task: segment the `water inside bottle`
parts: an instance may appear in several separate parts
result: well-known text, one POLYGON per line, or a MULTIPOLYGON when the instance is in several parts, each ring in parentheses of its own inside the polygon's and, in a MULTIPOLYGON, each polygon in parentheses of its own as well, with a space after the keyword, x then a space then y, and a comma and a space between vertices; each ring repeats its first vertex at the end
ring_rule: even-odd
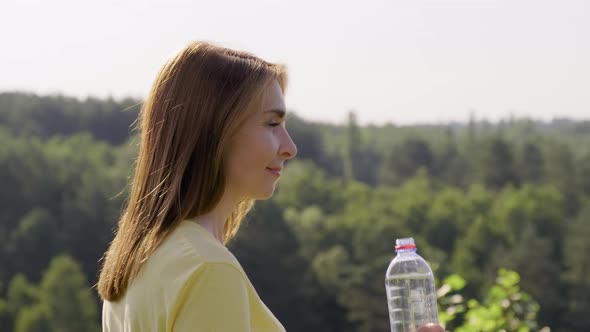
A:
POLYGON ((397 275, 386 278, 386 289, 388 296, 388 303, 390 318, 392 332, 414 332, 420 327, 426 324, 438 321, 438 314, 436 310, 436 292, 434 283, 430 274, 420 274, 413 273, 409 274, 397 275))

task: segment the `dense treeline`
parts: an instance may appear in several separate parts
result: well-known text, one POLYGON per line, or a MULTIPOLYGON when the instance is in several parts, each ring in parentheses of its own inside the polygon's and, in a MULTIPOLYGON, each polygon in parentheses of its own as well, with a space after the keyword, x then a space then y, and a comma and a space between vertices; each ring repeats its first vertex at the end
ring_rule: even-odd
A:
MULTIPOLYGON (((264 301, 290 331, 387 331, 388 323, 383 280, 396 237, 413 236, 441 282, 450 275, 458 274, 468 282, 460 287, 462 296, 492 303, 489 292, 501 267, 520 273, 520 287, 539 304, 538 326, 550 325, 553 331, 590 331, 590 262, 585 256, 590 249, 590 121, 555 120, 549 124, 528 119, 510 119, 494 124, 473 117, 464 124, 409 126, 384 125, 359 126, 352 112, 344 126, 314 123, 293 116, 287 125, 299 149, 299 157, 288 165, 275 196, 269 201, 259 202, 230 248, 242 263, 264 301)), ((57 96, 42 97, 30 94, 0 93, 0 284, 0 331, 54 331, 71 324, 68 329, 90 331, 99 329, 100 303, 90 288, 97 280, 98 261, 107 247, 124 204, 137 146, 132 129, 139 109, 139 100, 83 100, 57 96)), ((447 323, 447 329, 459 328, 474 313, 460 314, 447 323)), ((504 288, 514 290, 511 280, 504 288)))
POLYGON ((116 101, 112 99, 102 100, 94 98, 89 98, 84 101, 59 95, 42 97, 33 94, 13 93, 0 93, 0 124, 16 135, 33 136, 45 139, 55 135, 66 136, 78 133, 87 132, 95 139, 117 145, 124 143, 129 137, 130 125, 136 118, 139 108, 139 101, 130 98, 120 101, 116 101))

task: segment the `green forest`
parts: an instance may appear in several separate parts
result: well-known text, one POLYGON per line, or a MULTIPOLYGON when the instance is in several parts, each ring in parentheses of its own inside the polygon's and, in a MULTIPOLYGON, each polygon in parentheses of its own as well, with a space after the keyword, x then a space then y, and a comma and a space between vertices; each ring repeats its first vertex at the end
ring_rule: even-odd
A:
MULTIPOLYGON (((379 332, 390 331, 384 282, 386 268, 394 255, 395 238, 413 236, 419 252, 434 269, 439 300, 439 316, 448 331, 468 332, 483 331, 590 331, 590 217, 590 122, 561 119, 545 122, 527 118, 508 118, 495 123, 473 115, 462 123, 403 126, 390 123, 359 126, 353 110, 341 125, 312 122, 297 116, 296 109, 286 125, 299 150, 298 157, 288 163, 273 199, 258 202, 229 247, 243 266, 264 302, 289 331, 379 332)), ((62 96, 11 92, 0 94, 0 331, 100 331, 101 304, 93 287, 97 281, 99 262, 113 236, 114 228, 123 209, 139 142, 133 129, 142 101, 88 98, 83 100, 62 96)))

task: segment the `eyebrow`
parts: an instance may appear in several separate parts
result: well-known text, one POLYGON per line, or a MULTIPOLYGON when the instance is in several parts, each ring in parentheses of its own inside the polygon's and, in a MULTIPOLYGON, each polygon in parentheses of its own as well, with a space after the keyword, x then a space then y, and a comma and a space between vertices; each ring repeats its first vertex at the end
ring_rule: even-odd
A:
POLYGON ((271 109, 269 110, 268 110, 264 113, 270 112, 274 113, 279 117, 282 119, 285 118, 286 112, 285 110, 279 109, 271 109))

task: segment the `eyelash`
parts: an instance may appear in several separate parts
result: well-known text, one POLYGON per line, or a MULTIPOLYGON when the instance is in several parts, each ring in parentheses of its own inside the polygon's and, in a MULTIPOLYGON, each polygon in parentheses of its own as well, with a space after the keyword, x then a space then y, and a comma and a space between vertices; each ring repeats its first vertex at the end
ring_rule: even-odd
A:
POLYGON ((272 122, 267 125, 271 127, 273 128, 279 126, 288 119, 290 118, 291 114, 292 113, 288 113, 285 117, 285 118, 278 122, 272 122))

